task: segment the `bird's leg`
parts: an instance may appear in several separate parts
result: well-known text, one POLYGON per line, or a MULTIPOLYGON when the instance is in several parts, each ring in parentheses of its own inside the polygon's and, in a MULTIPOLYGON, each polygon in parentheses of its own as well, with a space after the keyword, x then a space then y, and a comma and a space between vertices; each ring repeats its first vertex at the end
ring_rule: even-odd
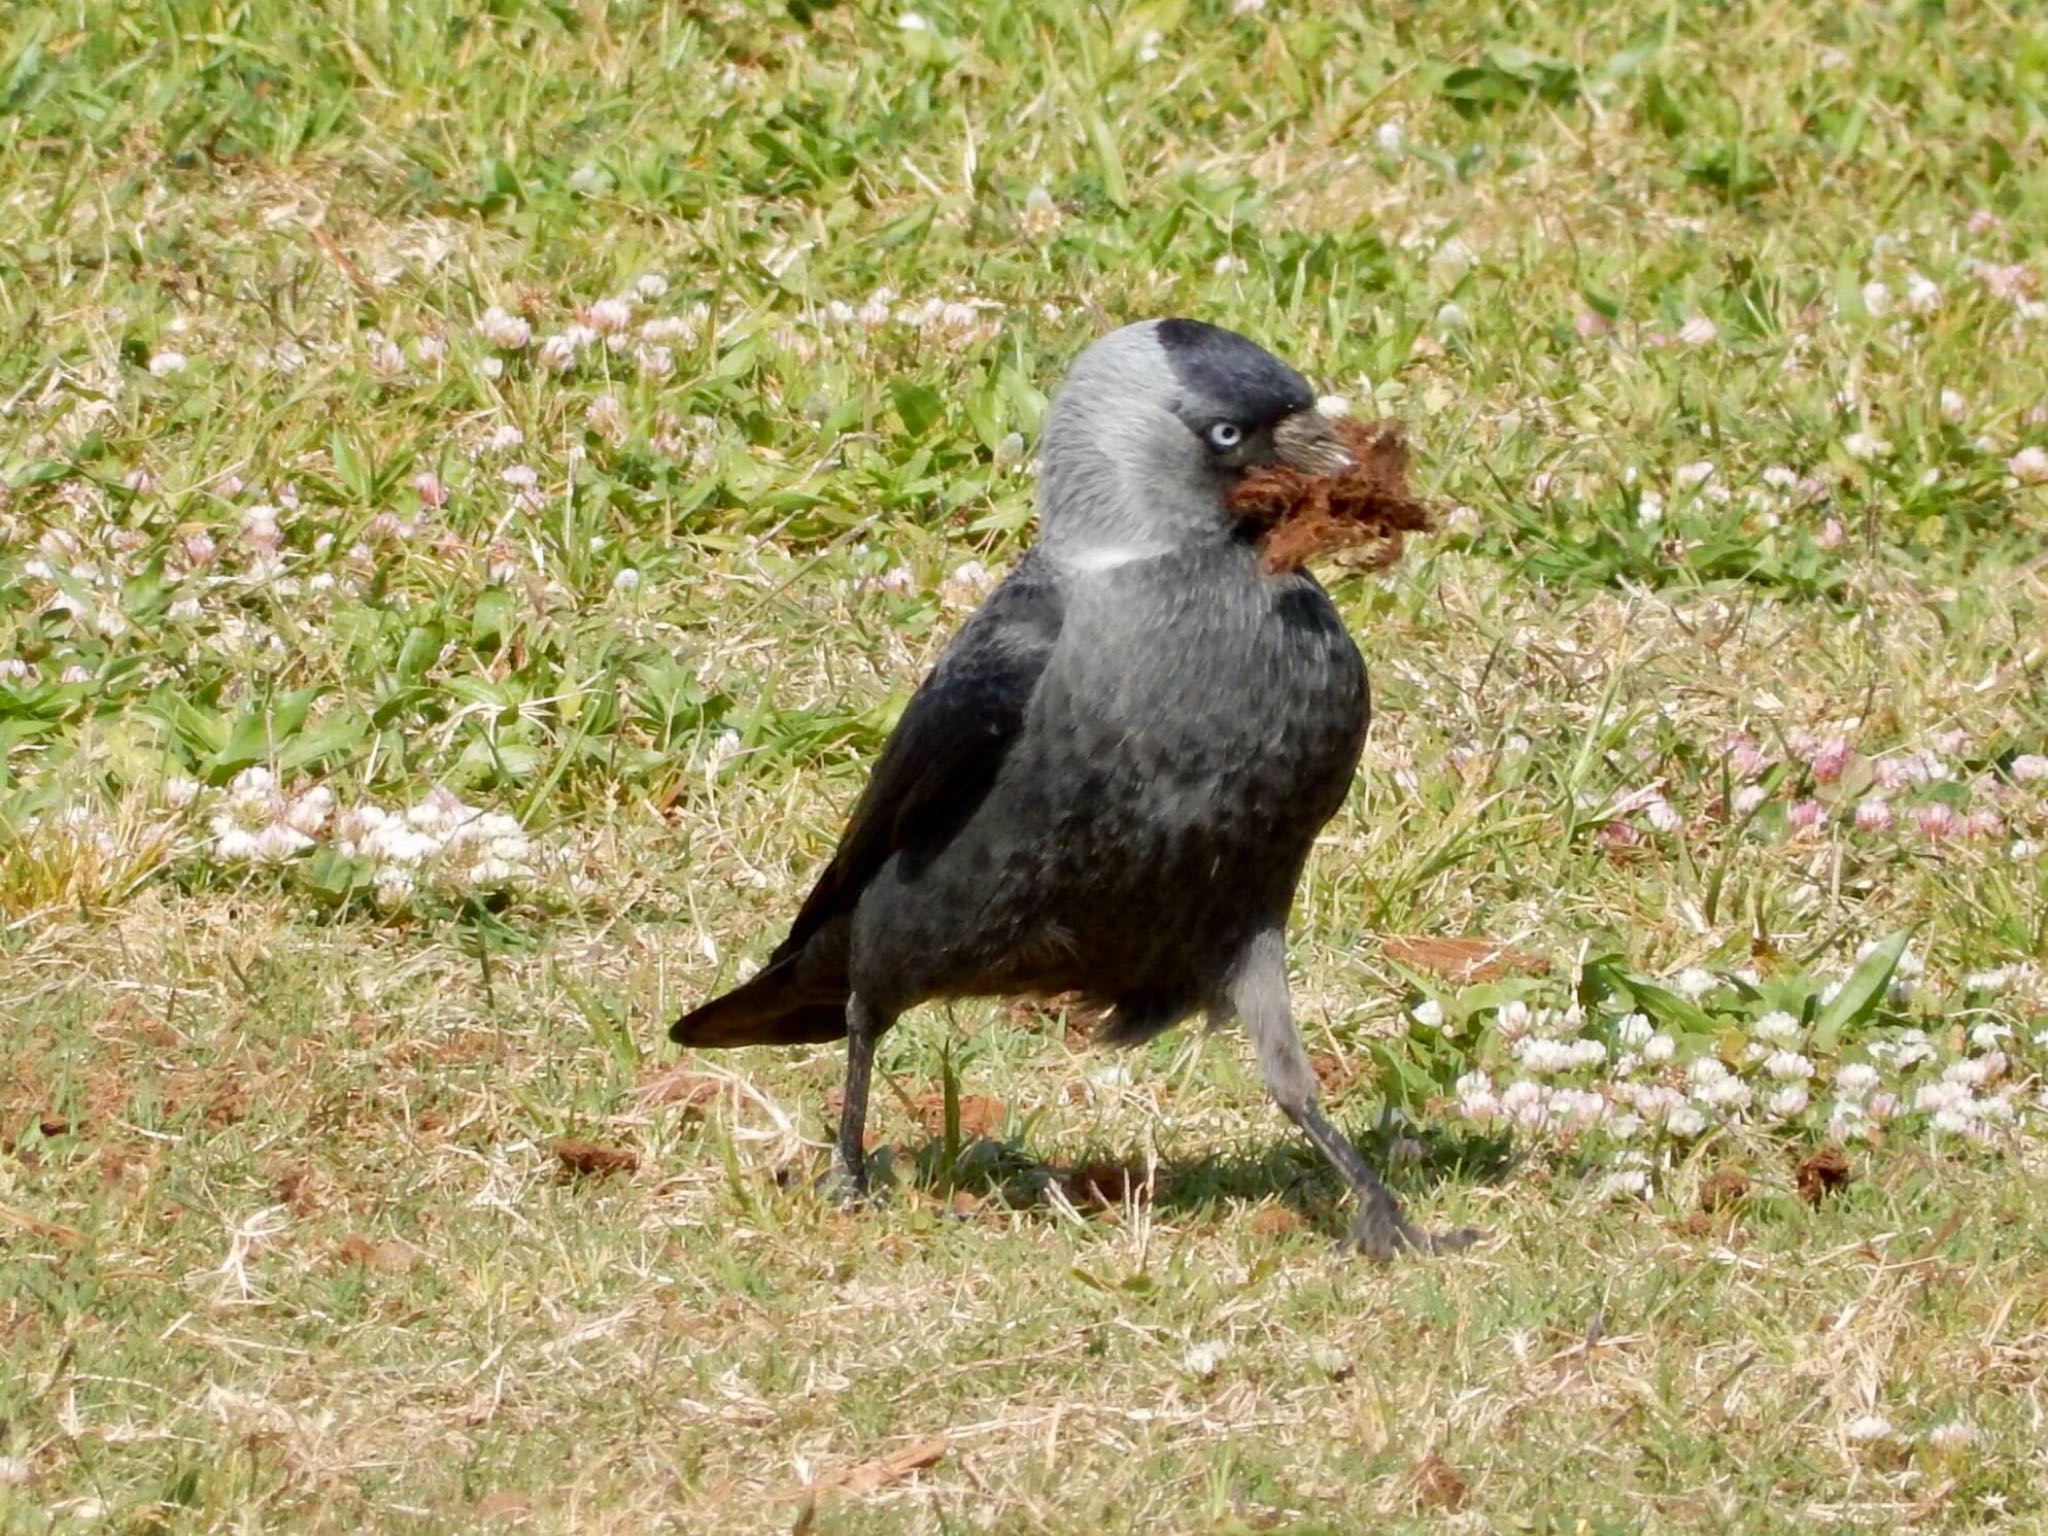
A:
POLYGON ((848 1059, 839 1127, 834 1155, 833 1179, 841 1203, 851 1205, 866 1201, 870 1195, 864 1155, 864 1132, 876 1042, 887 1026, 864 999, 855 994, 847 1004, 848 1059))
POLYGON ((1431 1254, 1467 1246, 1481 1234, 1470 1229, 1435 1235, 1407 1222, 1396 1200, 1361 1153, 1319 1112, 1315 1077, 1291 1014, 1285 971, 1283 938, 1277 930, 1260 935, 1249 945, 1230 986, 1230 1000, 1253 1038, 1263 1079, 1274 1100, 1348 1184, 1359 1202, 1350 1240, 1365 1256, 1384 1261, 1404 1247, 1431 1254))

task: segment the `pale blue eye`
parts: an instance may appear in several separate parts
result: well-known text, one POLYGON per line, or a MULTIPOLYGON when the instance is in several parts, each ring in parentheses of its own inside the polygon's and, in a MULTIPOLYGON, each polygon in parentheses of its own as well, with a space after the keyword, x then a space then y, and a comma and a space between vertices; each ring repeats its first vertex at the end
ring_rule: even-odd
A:
POLYGON ((1228 452, 1240 445, 1243 439, 1242 429, 1234 423, 1225 421, 1212 424, 1207 430, 1206 437, 1209 447, 1218 452, 1228 452))

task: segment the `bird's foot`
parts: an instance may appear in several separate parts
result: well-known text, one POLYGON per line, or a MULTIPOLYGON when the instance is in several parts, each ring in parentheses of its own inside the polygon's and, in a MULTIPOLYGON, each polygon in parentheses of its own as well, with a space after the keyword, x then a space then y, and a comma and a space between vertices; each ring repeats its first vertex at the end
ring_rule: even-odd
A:
POLYGON ((864 1165, 850 1168, 836 1155, 830 1170, 820 1185, 821 1195, 840 1210, 855 1211, 871 1207, 879 1203, 871 1188, 864 1165))
POLYGON ((1480 1229, 1466 1227, 1440 1233, 1428 1231, 1407 1221, 1394 1201, 1380 1192, 1380 1198, 1364 1198, 1344 1246, 1376 1262, 1387 1262, 1405 1250, 1430 1255, 1456 1251, 1471 1246, 1485 1235, 1480 1229))

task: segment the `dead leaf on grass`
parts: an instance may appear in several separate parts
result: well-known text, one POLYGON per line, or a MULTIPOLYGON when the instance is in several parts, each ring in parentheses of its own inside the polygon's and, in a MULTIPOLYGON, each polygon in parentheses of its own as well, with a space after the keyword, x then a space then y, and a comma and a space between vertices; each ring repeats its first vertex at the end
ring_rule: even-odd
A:
POLYGON ((1080 1165, 1062 1176, 1061 1182, 1070 1201, 1078 1207, 1115 1210, 1134 1199, 1141 1205, 1150 1204, 1154 1193, 1153 1181, 1147 1169, 1123 1163, 1105 1161, 1080 1165))
POLYGON ((1301 1230, 1305 1224, 1302 1217, 1295 1212, 1279 1206, 1266 1206, 1255 1212, 1251 1218, 1249 1225, 1252 1232, 1262 1238, 1274 1238, 1293 1235, 1301 1230))
POLYGON ((675 1067, 644 1080, 635 1090, 635 1097, 643 1105, 651 1107, 671 1107, 683 1112, 702 1110, 717 1100, 724 1090, 724 1081, 720 1078, 684 1067, 675 1067))
POLYGON ((1750 1189, 1750 1180, 1742 1169, 1731 1166, 1723 1166, 1711 1173, 1701 1182, 1698 1198, 1701 1211, 1716 1212, 1733 1205, 1746 1196, 1750 1189))
POLYGON ((288 1206, 294 1215, 302 1218, 317 1212, 325 1202, 322 1198, 324 1181, 316 1169, 306 1164, 299 1164, 288 1169, 277 1178, 274 1185, 274 1192, 278 1201, 288 1206))
POLYGON ((472 1518, 481 1521, 523 1522, 532 1514, 532 1498, 522 1493, 502 1491, 486 1495, 470 1510, 472 1518))
POLYGON ((1390 936, 1381 941, 1384 954, 1395 962, 1442 978, 1457 985, 1467 985, 1512 975, 1541 976, 1551 970, 1548 957, 1483 938, 1414 936, 1390 936))
POLYGON ((1839 1192, 1851 1182, 1853 1175, 1850 1165, 1842 1149, 1831 1144, 1820 1147, 1797 1165, 1795 1173, 1798 1192, 1809 1204, 1818 1206, 1826 1196, 1839 1192))
POLYGON ((410 1272, 422 1262, 422 1254, 411 1245, 399 1239, 374 1241, 352 1233, 339 1243, 334 1252, 336 1262, 345 1266, 356 1266, 384 1273, 400 1274, 410 1272))
POLYGON ((905 1480, 940 1461, 950 1447, 946 1437, 936 1436, 916 1441, 893 1452, 826 1473, 815 1481, 812 1487, 857 1496, 871 1495, 905 1480))
POLYGON ((638 1167, 638 1154, 628 1149, 607 1146, 586 1140, 566 1138, 554 1142, 553 1150, 568 1172, 577 1176, 598 1176, 631 1171, 638 1167))
POLYGON ((1430 1451, 1415 1463, 1408 1472, 1407 1483, 1412 1502, 1418 1509, 1441 1509, 1454 1511, 1463 1507, 1469 1495, 1469 1488, 1462 1475, 1434 1451, 1430 1451))
POLYGON ((1318 1051, 1311 1054, 1310 1061, 1311 1068, 1323 1093, 1327 1096, 1334 1097, 1346 1087, 1356 1074, 1356 1069, 1335 1053, 1318 1051))
POLYGON ((15 1228, 69 1247, 76 1247, 83 1242, 83 1235, 71 1227, 44 1220, 29 1213, 0 1204, 0 1226, 15 1228))
MULTIPOLYGON (((969 1140, 993 1136, 1001 1130, 1007 1115, 1007 1105, 999 1098, 983 1095, 966 1095, 958 1100, 959 1126, 962 1137, 969 1140)), ((943 1134, 945 1126, 944 1097, 940 1090, 928 1090, 909 1101, 926 1133, 935 1136, 943 1134)))

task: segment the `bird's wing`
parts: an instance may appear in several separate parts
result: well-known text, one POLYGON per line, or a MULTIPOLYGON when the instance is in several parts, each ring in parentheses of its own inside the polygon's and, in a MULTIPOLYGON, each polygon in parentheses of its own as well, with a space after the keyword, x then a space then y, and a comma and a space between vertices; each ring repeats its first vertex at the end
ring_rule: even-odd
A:
POLYGON ((983 801, 1023 723, 1028 705, 1059 636, 1065 604, 1055 578, 1027 557, 961 630, 907 706, 880 757, 831 862, 810 893, 770 963, 794 954, 830 919, 853 908, 863 890, 890 856, 902 850, 926 858, 945 846, 983 801))

